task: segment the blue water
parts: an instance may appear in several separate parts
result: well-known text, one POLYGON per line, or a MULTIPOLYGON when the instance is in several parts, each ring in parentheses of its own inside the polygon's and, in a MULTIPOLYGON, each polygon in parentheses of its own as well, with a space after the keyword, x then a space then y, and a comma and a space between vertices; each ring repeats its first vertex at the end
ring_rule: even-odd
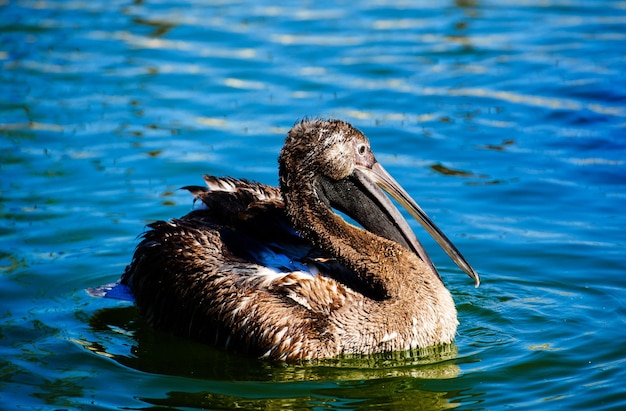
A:
POLYGON ((0 404, 7 409, 321 409, 567 409, 602 410, 626 408, 626 247, 626 4, 622 0, 347 2, 120 1, 9 0, 0 3, 0 404), (445 231, 481 275, 483 283, 478 289, 411 220, 456 300, 461 323, 455 345, 411 357, 396 355, 314 364, 264 363, 158 332, 145 325, 129 303, 87 296, 84 289, 116 280, 130 260, 138 236, 150 221, 181 216, 192 208, 192 199, 178 187, 202 183, 201 174, 231 175, 276 184, 278 151, 291 124, 306 116, 339 117, 357 126, 369 137, 378 159, 445 231))

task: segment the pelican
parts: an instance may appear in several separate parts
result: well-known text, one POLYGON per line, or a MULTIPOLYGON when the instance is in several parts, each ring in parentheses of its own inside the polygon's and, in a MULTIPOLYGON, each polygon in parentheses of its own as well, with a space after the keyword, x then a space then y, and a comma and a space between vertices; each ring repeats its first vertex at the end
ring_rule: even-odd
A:
POLYGON ((453 300, 431 260, 407 223, 385 192, 419 221, 450 256, 479 286, 479 277, 452 243, 376 159, 364 134, 346 122, 339 120, 304 119, 289 131, 279 157, 279 188, 239 179, 204 176, 206 186, 186 186, 200 205, 181 218, 155 222, 149 225, 118 285, 129 289, 143 318, 154 327, 261 358, 286 361, 319 359, 340 356, 416 349, 453 342, 458 325, 457 314, 453 300), (349 223, 336 211, 342 212, 360 225, 349 223))

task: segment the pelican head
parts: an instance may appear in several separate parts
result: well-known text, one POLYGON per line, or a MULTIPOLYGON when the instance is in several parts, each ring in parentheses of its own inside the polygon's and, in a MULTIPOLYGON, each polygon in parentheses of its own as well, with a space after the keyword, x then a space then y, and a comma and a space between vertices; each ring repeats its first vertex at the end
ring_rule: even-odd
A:
POLYGON ((293 191, 309 187, 313 190, 311 194, 329 207, 344 213, 356 221, 368 231, 396 242, 414 252, 438 275, 437 271, 430 258, 404 218, 388 197, 392 198, 414 217, 437 242, 458 266, 474 280, 476 286, 480 285, 480 278, 456 247, 400 185, 383 167, 376 159, 364 134, 344 121, 338 120, 304 120, 293 127, 289 133, 279 159, 281 188, 289 212, 289 196, 293 191), (299 184, 302 178, 312 183, 304 185, 299 184))

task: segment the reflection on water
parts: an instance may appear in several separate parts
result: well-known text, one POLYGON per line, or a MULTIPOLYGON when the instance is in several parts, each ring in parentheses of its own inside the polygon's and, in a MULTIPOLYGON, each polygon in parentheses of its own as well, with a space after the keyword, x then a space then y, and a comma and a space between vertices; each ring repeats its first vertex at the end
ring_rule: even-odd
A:
POLYGON ((421 390, 418 384, 408 384, 402 380, 390 378, 376 381, 368 381, 357 383, 346 383, 334 388, 309 388, 305 391, 294 387, 289 384, 285 384, 286 391, 274 397, 268 396, 264 386, 248 387, 240 387, 250 393, 250 397, 234 396, 220 393, 202 392, 192 393, 181 391, 168 392, 166 398, 140 398, 148 404, 171 407, 197 407, 213 409, 234 409, 238 408, 266 410, 289 409, 314 409, 331 407, 341 409, 362 410, 382 407, 392 409, 433 410, 442 410, 450 408, 455 408, 458 404, 451 403, 448 398, 448 393, 433 391, 421 390))
POLYGON ((77 344, 100 356, 113 359, 121 365, 144 372, 219 382, 217 391, 169 391, 165 398, 140 398, 148 404, 174 407, 186 407, 274 409, 281 407, 306 408, 338 402, 355 409, 367 408, 374 404, 401 405, 411 404, 419 409, 444 409, 452 406, 445 390, 423 388, 424 381, 453 379, 461 373, 456 360, 459 352, 454 344, 415 351, 292 363, 262 361, 157 331, 143 322, 134 306, 101 309, 88 319, 96 341, 72 340, 77 344), (121 346, 129 349, 120 352, 121 346), (271 384, 279 381, 279 386, 271 384))
POLYGON ((282 381, 352 380, 373 379, 387 377, 407 376, 426 379, 453 378, 461 372, 453 361, 457 356, 457 347, 453 344, 405 352, 388 353, 365 356, 354 356, 324 360, 309 361, 289 364, 258 360, 196 342, 157 331, 143 322, 134 306, 103 309, 98 311, 89 320, 89 325, 99 337, 97 342, 75 341, 95 353, 114 359, 121 364, 147 372, 186 376, 197 378, 225 380, 225 376, 230 375, 233 380, 282 381), (133 342, 130 352, 120 353, 116 351, 119 338, 133 342), (116 345, 108 347, 102 343, 110 338, 116 345), (211 364, 219 364, 218 369, 212 369, 211 364))

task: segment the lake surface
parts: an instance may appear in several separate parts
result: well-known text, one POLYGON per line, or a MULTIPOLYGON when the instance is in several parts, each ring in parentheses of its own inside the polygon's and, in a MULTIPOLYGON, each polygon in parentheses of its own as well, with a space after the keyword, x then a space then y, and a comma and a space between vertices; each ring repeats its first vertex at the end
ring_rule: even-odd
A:
POLYGON ((285 2, 189 1, 99 1, 3 0, 0 8, 0 405, 9 409, 369 409, 472 410, 523 409, 626 409, 626 2, 605 0, 285 2), (201 174, 231 175, 276 185, 278 152, 292 123, 306 116, 339 117, 361 129, 370 139, 379 160, 444 230, 480 274, 483 284, 477 289, 410 218, 456 300, 461 324, 455 344, 413 355, 394 354, 310 364, 289 364, 258 361, 155 331, 146 325, 130 303, 89 297, 84 289, 115 281, 129 262, 139 234, 150 221, 181 216, 192 208, 192 198, 178 187, 202 183, 201 174))

